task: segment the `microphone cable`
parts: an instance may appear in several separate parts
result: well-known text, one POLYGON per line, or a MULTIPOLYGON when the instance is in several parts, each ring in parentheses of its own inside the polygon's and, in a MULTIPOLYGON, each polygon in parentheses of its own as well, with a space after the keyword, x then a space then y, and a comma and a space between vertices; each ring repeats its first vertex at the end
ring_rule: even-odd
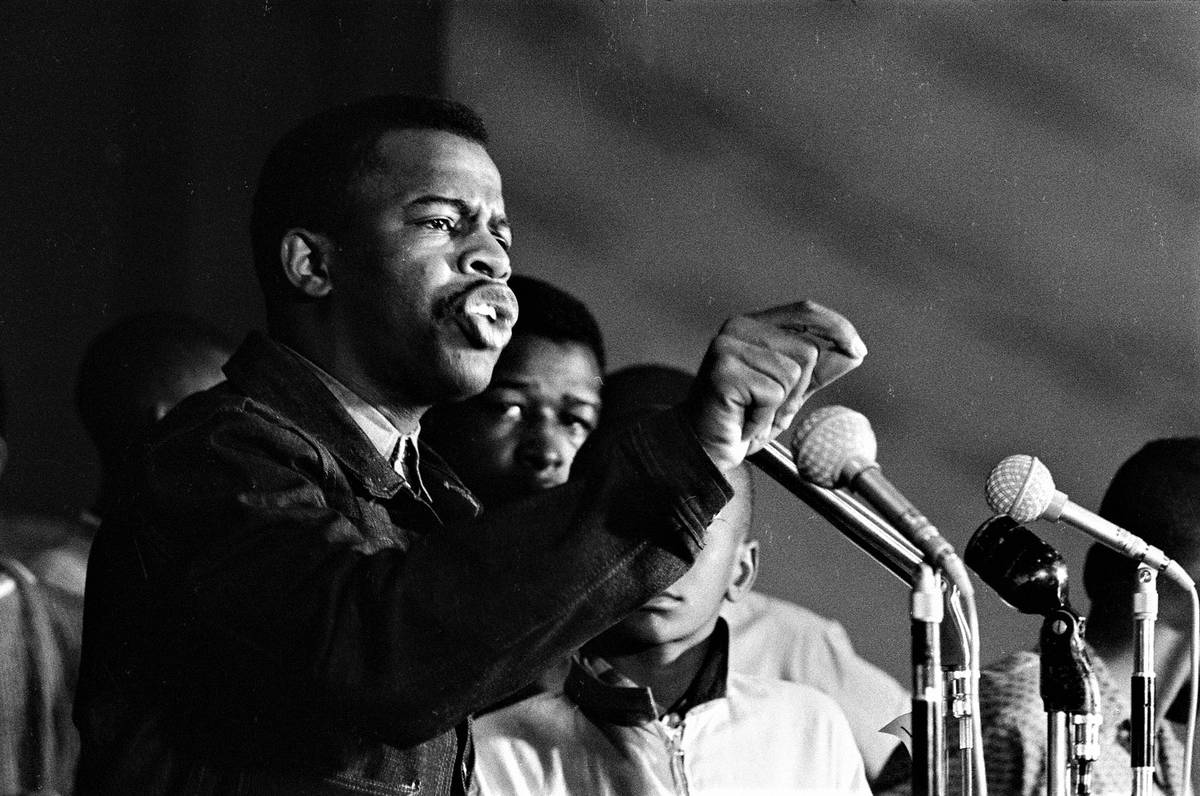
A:
POLYGON ((1187 717, 1183 772, 1184 795, 1189 796, 1193 793, 1192 772, 1197 716, 1198 692, 1200 688, 1200 637, 1200 598, 1193 584, 1188 590, 1191 606, 1191 634, 1189 654, 1190 672, 1189 691, 1190 691, 1187 717))

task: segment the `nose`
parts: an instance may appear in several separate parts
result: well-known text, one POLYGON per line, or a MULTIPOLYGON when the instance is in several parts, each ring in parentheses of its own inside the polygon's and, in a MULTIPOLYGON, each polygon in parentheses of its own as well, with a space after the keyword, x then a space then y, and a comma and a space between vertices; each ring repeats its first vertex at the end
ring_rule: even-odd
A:
POLYGON ((461 255, 461 269, 468 274, 480 274, 489 278, 499 280, 506 280, 511 273, 510 261, 507 252, 489 229, 479 229, 471 236, 470 243, 461 255))
POLYGON ((523 435, 516 452, 517 460, 536 472, 551 470, 564 470, 565 481, 565 465, 569 464, 565 451, 565 442, 554 431, 552 421, 543 419, 530 424, 523 435))

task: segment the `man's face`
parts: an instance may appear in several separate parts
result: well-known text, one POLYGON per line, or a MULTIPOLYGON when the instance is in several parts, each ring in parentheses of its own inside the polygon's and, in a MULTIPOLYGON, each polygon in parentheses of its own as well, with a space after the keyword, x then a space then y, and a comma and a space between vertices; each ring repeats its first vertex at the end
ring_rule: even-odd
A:
POLYGON ((601 372, 592 349, 576 342, 559 342, 535 335, 517 333, 499 359, 488 387, 482 394, 455 407, 446 407, 438 421, 443 424, 435 445, 485 505, 494 505, 565 483, 577 450, 595 427, 600 409, 601 372))
POLYGON ((359 179, 349 229, 338 236, 330 268, 332 289, 329 313, 338 357, 353 386, 383 400, 416 407, 476 394, 488 384, 495 361, 509 338, 517 314, 516 299, 504 284, 510 272, 507 250, 512 237, 505 217, 500 175, 483 146, 445 131, 402 130, 385 133, 376 146, 377 167, 359 179))
POLYGON ((747 587, 752 583, 756 559, 753 552, 756 543, 745 541, 751 514, 749 489, 744 477, 735 477, 735 496, 715 518, 709 527, 705 546, 698 552, 694 565, 674 584, 632 613, 598 640, 597 651, 626 654, 650 647, 674 644, 687 649, 704 640, 711 634, 724 600, 738 591, 736 584, 742 583, 747 587))

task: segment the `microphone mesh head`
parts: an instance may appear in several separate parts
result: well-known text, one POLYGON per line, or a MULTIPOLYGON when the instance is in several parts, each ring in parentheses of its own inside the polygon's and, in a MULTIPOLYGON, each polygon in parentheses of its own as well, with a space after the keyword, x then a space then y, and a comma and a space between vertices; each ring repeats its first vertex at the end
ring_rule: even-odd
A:
POLYGON ((1007 457, 995 466, 987 478, 986 487, 987 502, 991 509, 998 514, 1006 514, 1019 522, 1026 522, 1039 518, 1048 508, 1055 492, 1055 486, 1051 475, 1045 465, 1035 457, 1027 455, 1013 455, 1007 457))
POLYGON ((792 444, 794 457, 801 475, 816 484, 828 488, 832 488, 852 478, 867 465, 874 463, 877 452, 877 442, 869 421, 860 413, 842 406, 827 406, 816 410, 803 420, 797 431, 792 444))

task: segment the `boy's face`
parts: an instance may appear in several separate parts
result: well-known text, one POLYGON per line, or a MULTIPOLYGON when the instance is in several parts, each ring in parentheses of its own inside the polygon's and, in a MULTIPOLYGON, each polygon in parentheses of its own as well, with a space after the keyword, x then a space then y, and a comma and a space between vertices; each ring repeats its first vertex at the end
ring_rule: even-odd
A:
POLYGON ((597 424, 600 410, 601 372, 595 356, 589 347, 575 342, 559 342, 535 335, 517 333, 503 353, 483 394, 456 406, 443 408, 435 446, 485 505, 495 505, 565 483, 576 452, 597 424))
POLYGON ((604 635, 601 652, 612 647, 623 652, 667 644, 679 644, 687 648, 706 639, 712 632, 722 605, 727 598, 735 600, 752 585, 757 563, 757 542, 746 541, 750 516, 750 494, 746 477, 739 468, 730 475, 736 491, 735 497, 714 519, 707 532, 707 543, 698 554, 692 568, 664 592, 653 598, 604 635))

